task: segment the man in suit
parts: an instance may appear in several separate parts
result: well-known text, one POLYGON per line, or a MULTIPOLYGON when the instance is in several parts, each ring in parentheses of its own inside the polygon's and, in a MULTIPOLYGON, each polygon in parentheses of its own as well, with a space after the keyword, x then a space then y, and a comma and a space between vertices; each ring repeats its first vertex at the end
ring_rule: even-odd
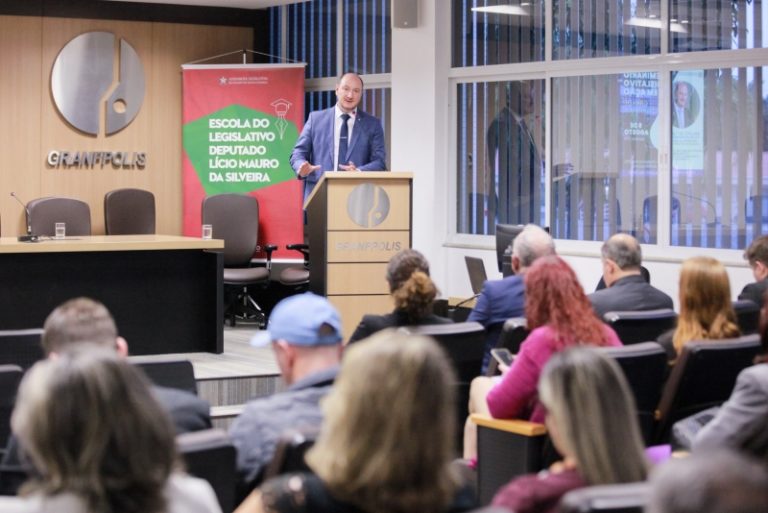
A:
POLYGON ((674 84, 674 100, 672 112, 673 124, 674 127, 683 128, 690 126, 694 120, 694 116, 689 101, 689 86, 687 82, 679 81, 674 84))
POLYGON ((745 299, 750 300, 761 306, 763 305, 766 290, 768 290, 768 236, 765 235, 755 238, 744 253, 744 258, 748 261, 751 268, 756 282, 746 285, 738 296, 739 300, 745 299))
POLYGON ((268 328, 255 336, 251 345, 258 346, 271 345, 287 389, 278 393, 251 401, 230 427, 229 434, 237 450, 238 495, 244 497, 262 481, 265 468, 274 456, 277 445, 282 435, 290 431, 313 432, 319 429, 323 416, 319 403, 329 392, 338 372, 342 349, 341 319, 337 311, 326 298, 308 292, 287 298, 278 303, 270 315, 268 328))
POLYGON ((490 350, 496 346, 504 323, 507 319, 524 316, 525 294, 523 274, 539 257, 555 254, 555 249, 553 240, 547 232, 538 226, 529 223, 514 239, 512 245, 511 264, 514 274, 500 280, 489 280, 484 283, 482 291, 477 300, 476 305, 468 317, 467 321, 474 321, 483 325, 488 333, 485 344, 485 354, 483 360, 482 373, 484 374, 490 358, 490 350))
POLYGON ((352 73, 345 73, 339 80, 336 87, 337 102, 334 107, 311 113, 297 141, 290 158, 291 164, 299 179, 304 181, 304 202, 325 171, 386 171, 386 152, 383 128, 379 120, 358 108, 363 92, 363 82, 359 75, 352 73))
MULTIPOLYGON (((126 340, 118 335, 115 321, 106 307, 98 301, 82 297, 66 301, 51 312, 44 323, 42 339, 43 348, 48 358, 53 358, 73 348, 88 344, 113 349, 118 357, 127 357, 129 349, 126 340)), ((152 391, 158 402, 169 415, 178 434, 212 428, 210 406, 207 402, 188 392, 165 387, 153 386, 152 391)), ((26 477, 26 467, 23 462, 15 436, 11 436, 0 465, 0 494, 13 495, 26 477)))
POLYGON ((534 90, 529 82, 511 81, 507 87, 506 96, 506 106, 501 110, 490 124, 486 135, 488 166, 484 179, 488 203, 488 219, 499 223, 520 224, 538 222, 541 203, 540 193, 543 173, 541 153, 527 120, 535 113, 534 90))
POLYGON ((603 278, 607 288, 594 292, 588 296, 591 302, 596 315, 602 319, 605 313, 611 311, 642 311, 666 308, 673 309, 673 302, 671 297, 650 285, 641 274, 641 266, 642 254, 640 245, 636 239, 627 233, 618 233, 609 238, 603 245, 601 249, 603 272, 603 278))

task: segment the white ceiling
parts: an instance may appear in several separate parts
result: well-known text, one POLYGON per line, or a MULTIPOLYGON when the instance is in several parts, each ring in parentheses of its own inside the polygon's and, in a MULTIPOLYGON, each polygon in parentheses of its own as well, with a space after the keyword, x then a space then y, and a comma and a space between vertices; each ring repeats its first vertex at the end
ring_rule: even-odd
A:
POLYGON ((296 3, 308 0, 106 0, 109 1, 119 1, 137 3, 148 3, 203 6, 251 9, 261 9, 274 6, 296 3))

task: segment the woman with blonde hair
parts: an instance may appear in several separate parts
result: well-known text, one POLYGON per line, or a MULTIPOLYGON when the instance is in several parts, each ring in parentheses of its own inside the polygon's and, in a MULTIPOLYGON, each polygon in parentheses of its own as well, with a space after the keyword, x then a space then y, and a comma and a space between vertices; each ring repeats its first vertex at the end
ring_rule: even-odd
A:
POLYGON ((141 372, 109 351, 99 349, 90 344, 81 350, 39 362, 28 371, 21 384, 12 418, 12 429, 33 468, 32 477, 22 488, 19 497, 0 497, 0 512, 12 513, 221 513, 218 503, 209 483, 179 473, 172 422, 153 397, 141 372))
POLYGON ((697 256, 683 261, 679 281, 679 314, 676 328, 660 336, 658 342, 667 350, 669 361, 675 360, 686 343, 693 340, 720 339, 738 337, 740 333, 732 303, 729 279, 724 266, 716 259, 704 256, 697 256))
POLYGON ((518 513, 546 513, 556 511, 560 498, 570 490, 587 486, 642 481, 646 479, 647 467, 642 440, 636 417, 635 402, 622 371, 611 358, 592 348, 574 347, 552 356, 544 368, 538 387, 539 399, 546 409, 546 424, 550 438, 563 459, 551 466, 548 471, 516 478, 497 492, 492 505, 506 507, 518 513))
POLYGON ((388 263, 386 277, 395 306, 394 312, 386 315, 365 315, 350 338, 349 342, 354 342, 386 328, 391 327, 452 323, 450 319, 438 316, 432 313, 433 302, 438 292, 429 275, 429 264, 424 256, 418 251, 411 249, 405 249, 394 255, 388 263))
POLYGON ((474 507, 472 493, 462 485, 452 466, 455 418, 455 376, 446 355, 430 338, 385 330, 349 348, 334 387, 322 404, 325 417, 317 442, 305 458, 314 474, 294 474, 273 479, 249 496, 235 513, 278 512, 410 513, 460 511, 474 507))

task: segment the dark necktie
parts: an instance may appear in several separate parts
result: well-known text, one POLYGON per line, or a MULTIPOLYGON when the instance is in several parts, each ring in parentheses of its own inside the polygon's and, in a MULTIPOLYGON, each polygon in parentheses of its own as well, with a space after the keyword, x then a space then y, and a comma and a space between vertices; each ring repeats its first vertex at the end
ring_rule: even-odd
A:
POLYGON ((345 113, 341 115, 342 123, 340 130, 339 144, 338 151, 338 165, 337 170, 341 170, 340 166, 346 164, 345 158, 347 153, 348 145, 348 127, 347 122, 350 118, 350 114, 345 113))

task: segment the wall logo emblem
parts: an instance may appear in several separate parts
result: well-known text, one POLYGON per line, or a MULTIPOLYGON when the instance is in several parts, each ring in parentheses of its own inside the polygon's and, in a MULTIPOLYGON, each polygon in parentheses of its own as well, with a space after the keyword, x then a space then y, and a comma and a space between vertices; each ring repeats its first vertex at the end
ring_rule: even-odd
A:
POLYGON ((385 221, 389 213, 390 207, 390 200, 388 195, 383 188, 369 183, 365 183, 356 187, 350 192, 347 202, 347 212, 350 219, 358 225, 366 228, 370 228, 378 225, 385 221))
POLYGON ((142 64, 134 48, 126 41, 109 32, 88 32, 75 37, 60 51, 54 63, 51 78, 52 95, 57 109, 67 122, 82 132, 93 135, 116 133, 130 124, 139 112, 145 93, 145 78, 142 64), (115 60, 119 51, 119 59, 117 80, 115 80, 115 60), (102 123, 102 108, 106 106, 106 113, 102 123))

